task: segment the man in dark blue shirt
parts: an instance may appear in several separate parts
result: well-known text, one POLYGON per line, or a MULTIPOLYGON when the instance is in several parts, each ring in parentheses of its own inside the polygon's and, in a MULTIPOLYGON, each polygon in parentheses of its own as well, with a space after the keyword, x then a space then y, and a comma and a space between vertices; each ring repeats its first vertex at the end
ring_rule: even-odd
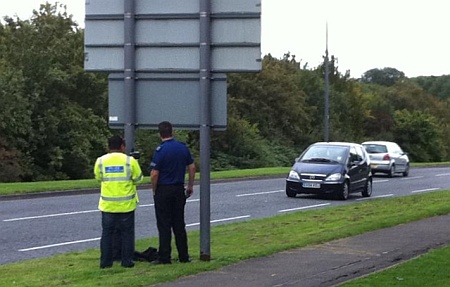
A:
POLYGON ((184 214, 186 199, 192 195, 196 168, 194 161, 190 152, 186 145, 174 139, 172 124, 166 120, 157 125, 162 143, 155 150, 150 166, 151 170, 151 180, 154 197, 154 204, 158 230, 159 234, 159 259, 153 262, 156 264, 171 264, 171 235, 173 231, 180 262, 190 262, 185 224, 184 214), (188 170, 188 183, 186 188, 184 187, 186 170, 188 170))

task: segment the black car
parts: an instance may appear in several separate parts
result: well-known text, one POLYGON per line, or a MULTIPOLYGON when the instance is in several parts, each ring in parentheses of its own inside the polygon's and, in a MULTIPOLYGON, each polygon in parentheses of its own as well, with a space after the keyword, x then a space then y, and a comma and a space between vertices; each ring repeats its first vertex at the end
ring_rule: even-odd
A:
POLYGON ((298 194, 331 194, 338 195, 340 199, 346 200, 350 193, 361 192, 362 196, 366 197, 370 197, 372 193, 372 176, 369 157, 366 151, 360 144, 343 142, 320 142, 311 145, 297 158, 286 180, 286 195, 289 197, 294 197, 298 194))

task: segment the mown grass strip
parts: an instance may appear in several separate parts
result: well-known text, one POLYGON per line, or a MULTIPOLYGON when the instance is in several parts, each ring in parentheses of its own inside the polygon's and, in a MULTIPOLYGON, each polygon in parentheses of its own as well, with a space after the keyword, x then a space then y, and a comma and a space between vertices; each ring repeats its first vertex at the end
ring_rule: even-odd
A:
MULTIPOLYGON (((0 195, 22 194, 53 191, 59 191, 83 189, 99 188, 99 183, 94 179, 86 179, 82 180, 69 180, 53 181, 31 182, 9 183, 0 183, 0 195)), ((290 167, 268 167, 270 168, 265 168, 241 170, 232 170, 211 172, 210 178, 213 180, 220 179, 244 178, 248 177, 249 178, 276 175, 286 175, 289 173, 290 167)), ((149 177, 145 177, 144 183, 149 184, 149 177)), ((196 176, 197 181, 201 178, 198 172, 196 176)))

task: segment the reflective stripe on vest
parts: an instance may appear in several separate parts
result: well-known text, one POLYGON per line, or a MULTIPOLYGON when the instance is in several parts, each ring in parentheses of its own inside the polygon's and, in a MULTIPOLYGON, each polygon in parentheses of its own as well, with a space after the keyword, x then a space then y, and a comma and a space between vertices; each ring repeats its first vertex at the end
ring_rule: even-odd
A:
POLYGON ((101 196, 102 199, 106 201, 124 201, 134 199, 136 196, 136 194, 134 194, 129 196, 123 197, 111 197, 101 196))

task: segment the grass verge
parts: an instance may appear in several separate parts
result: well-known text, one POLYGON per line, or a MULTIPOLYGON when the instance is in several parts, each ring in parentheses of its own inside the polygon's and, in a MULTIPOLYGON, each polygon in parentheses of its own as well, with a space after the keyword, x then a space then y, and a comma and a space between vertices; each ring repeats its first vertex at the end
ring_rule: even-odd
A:
MULTIPOLYGON (((211 229, 211 251, 212 259, 209 263, 197 260, 189 264, 179 264, 153 266, 144 262, 137 262, 135 268, 125 269, 116 264, 111 269, 99 270, 99 249, 92 249, 84 252, 70 253, 47 258, 14 263, 0 266, 0 286, 107 286, 147 286, 176 279, 180 277, 219 268, 246 259, 264 256, 278 252, 333 240, 428 217, 450 213, 450 191, 439 191, 430 193, 394 198, 377 199, 346 205, 322 209, 290 213, 267 218, 232 224, 216 226, 211 229)), ((191 255, 199 254, 199 230, 188 233, 191 255)), ((136 250, 143 250, 150 245, 157 246, 157 238, 138 240, 136 250)), ((429 276, 433 277, 434 273, 429 273, 428 269, 434 268, 425 264, 416 276, 424 277, 429 276)), ((376 286, 397 286, 388 284, 376 286)), ((429 277, 427 283, 434 282, 429 277)), ((376 285, 356 285, 360 286, 374 286, 376 285)), ((447 276, 446 283, 450 283, 447 276)), ((447 285, 436 285, 432 286, 449 286, 447 285)))
MULTIPOLYGON (((42 192, 55 191, 71 190, 84 189, 99 188, 99 183, 94 179, 85 179, 83 180, 70 180, 52 181, 30 182, 8 183, 0 183, 0 195, 22 194, 42 192)), ((221 179, 244 178, 248 178, 266 176, 286 175, 289 173, 290 167, 270 167, 266 168, 241 170, 232 170, 212 172, 210 176, 211 180, 221 179)), ((145 177, 144 183, 149 183, 149 177, 145 177)), ((200 179, 199 172, 196 175, 196 180, 200 179)))
POLYGON ((447 267, 450 254, 450 246, 449 246, 431 251, 414 259, 387 269, 381 272, 377 272, 365 277, 353 280, 338 286, 343 287, 375 287, 386 286, 393 287, 397 286, 420 287, 426 286, 443 287, 450 286, 450 274, 447 267))

